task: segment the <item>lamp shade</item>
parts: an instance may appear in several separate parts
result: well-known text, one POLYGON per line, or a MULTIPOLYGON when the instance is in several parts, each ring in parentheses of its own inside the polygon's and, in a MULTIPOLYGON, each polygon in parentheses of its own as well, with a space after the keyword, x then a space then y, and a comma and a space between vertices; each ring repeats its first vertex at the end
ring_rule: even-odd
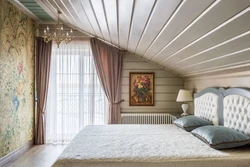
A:
POLYGON ((180 89, 176 100, 178 102, 186 102, 193 101, 192 92, 190 90, 180 89))

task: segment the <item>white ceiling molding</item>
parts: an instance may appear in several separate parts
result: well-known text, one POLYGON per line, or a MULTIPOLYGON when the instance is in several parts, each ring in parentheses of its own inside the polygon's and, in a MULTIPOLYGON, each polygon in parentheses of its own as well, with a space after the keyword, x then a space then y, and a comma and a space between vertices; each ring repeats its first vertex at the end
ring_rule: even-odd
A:
POLYGON ((152 64, 156 65, 162 69, 171 71, 184 77, 188 77, 207 74, 218 71, 227 73, 231 69, 243 68, 249 61, 250 54, 248 50, 250 42, 250 0, 150 0, 43 0, 45 1, 35 0, 55 21, 57 10, 62 11, 62 22, 66 25, 74 29, 112 44, 114 46, 128 51, 152 64))

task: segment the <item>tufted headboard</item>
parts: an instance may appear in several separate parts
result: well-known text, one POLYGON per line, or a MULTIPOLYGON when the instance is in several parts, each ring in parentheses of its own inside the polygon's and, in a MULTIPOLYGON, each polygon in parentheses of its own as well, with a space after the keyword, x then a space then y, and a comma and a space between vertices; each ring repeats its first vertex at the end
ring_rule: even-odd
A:
POLYGON ((230 128, 235 129, 247 135, 250 135, 250 89, 242 88, 230 88, 222 92, 224 96, 223 102, 223 106, 224 110, 223 109, 224 121, 224 126, 230 128))
POLYGON ((223 96, 219 89, 217 88, 206 88, 201 91, 197 93, 194 94, 194 115, 200 117, 209 121, 213 122, 214 125, 223 125, 223 111, 222 113, 223 107, 223 96))

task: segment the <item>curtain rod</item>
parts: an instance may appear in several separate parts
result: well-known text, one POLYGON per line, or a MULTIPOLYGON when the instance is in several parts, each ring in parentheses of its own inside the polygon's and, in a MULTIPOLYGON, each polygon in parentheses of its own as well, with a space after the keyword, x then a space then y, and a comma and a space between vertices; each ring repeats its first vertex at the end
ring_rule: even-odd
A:
POLYGON ((90 36, 90 37, 95 38, 105 43, 118 49, 122 51, 127 52, 127 51, 113 44, 106 40, 100 38, 92 34, 80 29, 76 27, 73 29, 75 29, 90 36))
POLYGON ((95 36, 92 38, 95 38, 105 43, 118 49, 122 51, 127 52, 127 51, 111 43, 110 42, 95 36))

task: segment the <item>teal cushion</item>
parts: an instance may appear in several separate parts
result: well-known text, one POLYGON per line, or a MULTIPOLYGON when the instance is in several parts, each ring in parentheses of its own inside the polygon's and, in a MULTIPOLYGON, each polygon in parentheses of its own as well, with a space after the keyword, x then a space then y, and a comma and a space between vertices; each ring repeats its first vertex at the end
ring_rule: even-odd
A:
POLYGON ((211 147, 217 149, 224 149, 238 147, 248 144, 250 141, 250 137, 236 130, 222 126, 204 126, 193 130, 191 133, 198 138, 209 145, 211 147))
POLYGON ((189 132, 190 132, 194 129, 199 127, 208 125, 212 125, 212 122, 208 121, 196 116, 192 116, 192 115, 190 116, 185 116, 178 119, 173 122, 175 125, 189 132))

